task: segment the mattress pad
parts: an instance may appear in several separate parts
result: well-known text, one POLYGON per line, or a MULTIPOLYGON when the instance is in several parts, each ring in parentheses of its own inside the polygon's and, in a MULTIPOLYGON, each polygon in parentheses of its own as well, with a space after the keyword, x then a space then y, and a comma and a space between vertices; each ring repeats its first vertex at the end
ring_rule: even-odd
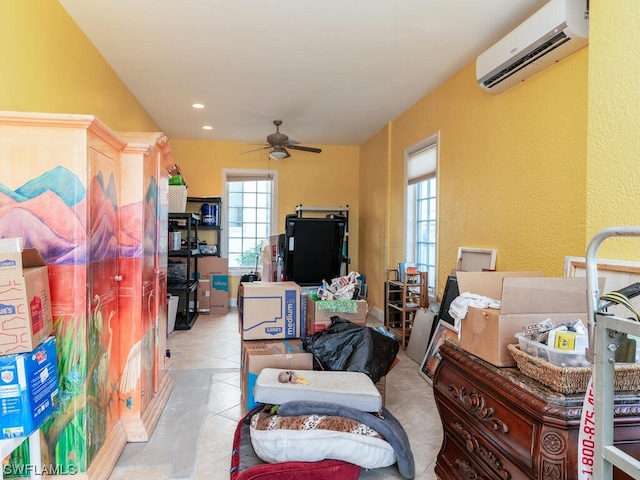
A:
POLYGON ((302 370, 289 370, 266 368, 259 374, 255 384, 254 397, 258 403, 279 405, 286 402, 303 401, 330 402, 368 412, 378 412, 382 407, 382 398, 374 383, 366 374, 359 372, 302 370))

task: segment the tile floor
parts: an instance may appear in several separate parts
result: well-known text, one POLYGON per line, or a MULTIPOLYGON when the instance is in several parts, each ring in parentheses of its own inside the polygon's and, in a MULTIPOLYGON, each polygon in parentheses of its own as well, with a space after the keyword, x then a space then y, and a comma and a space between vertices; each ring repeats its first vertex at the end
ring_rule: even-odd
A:
MULTIPOLYGON (((167 339, 171 354, 168 373, 174 379, 174 388, 150 440, 144 443, 127 443, 109 480, 170 480, 202 479, 212 480, 228 479, 233 434, 238 420, 243 416, 240 401, 240 337, 237 330, 237 311, 233 308, 227 316, 212 316, 200 315, 191 330, 172 332, 167 339)), ((442 429, 434 402, 431 388, 418 373, 418 365, 401 351, 398 356, 400 361, 386 378, 386 406, 402 424, 408 434, 416 465, 416 480, 432 480, 436 478, 433 472, 436 456, 442 440, 442 429)), ((360 478, 369 480, 402 479, 394 465, 386 468, 362 471, 360 478)), ((376 319, 370 318, 367 325, 381 325, 376 319)))

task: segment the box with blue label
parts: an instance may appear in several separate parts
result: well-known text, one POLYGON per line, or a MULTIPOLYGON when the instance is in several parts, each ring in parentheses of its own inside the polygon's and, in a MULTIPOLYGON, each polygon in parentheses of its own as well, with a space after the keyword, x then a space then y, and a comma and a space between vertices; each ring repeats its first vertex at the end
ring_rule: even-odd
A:
POLYGON ((277 339, 302 338, 302 328, 300 286, 294 282, 242 282, 239 287, 238 304, 240 328, 243 340, 277 339))
POLYGON ((208 292, 202 294, 201 302, 199 306, 199 310, 208 312, 212 315, 224 315, 228 313, 229 293, 228 259, 215 256, 206 256, 198 259, 198 270, 200 279, 208 279, 206 287, 208 292), (203 306, 202 302, 205 296, 209 298, 206 299, 207 304, 203 306))
POLYGON ((228 274, 213 274, 211 278, 210 303, 210 313, 213 315, 223 315, 228 313, 229 295, 229 279, 228 274))
POLYGON ((58 381, 56 348, 54 337, 49 337, 32 352, 0 356, 0 438, 4 439, 29 435, 39 428, 49 417, 53 412, 58 400, 58 381))

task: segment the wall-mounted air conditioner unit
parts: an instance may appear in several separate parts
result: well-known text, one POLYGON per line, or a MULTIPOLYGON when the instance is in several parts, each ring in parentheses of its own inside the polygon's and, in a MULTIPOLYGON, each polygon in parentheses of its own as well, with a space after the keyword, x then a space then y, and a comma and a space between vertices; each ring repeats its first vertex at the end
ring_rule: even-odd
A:
POLYGON ((589 15, 588 0, 552 0, 479 56, 476 61, 476 72, 478 84, 487 92, 500 93, 585 46, 588 44, 589 15))

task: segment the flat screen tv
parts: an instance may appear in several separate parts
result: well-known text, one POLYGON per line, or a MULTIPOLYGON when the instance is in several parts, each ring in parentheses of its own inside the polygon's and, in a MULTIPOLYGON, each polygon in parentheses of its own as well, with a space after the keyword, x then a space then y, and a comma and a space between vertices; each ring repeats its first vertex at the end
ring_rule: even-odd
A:
POLYGON ((330 283, 332 279, 340 276, 340 269, 342 261, 342 252, 346 223, 345 219, 341 217, 325 218, 306 218, 289 215, 286 219, 285 233, 284 266, 285 279, 297 283, 302 286, 310 286, 321 285, 324 280, 330 283))

